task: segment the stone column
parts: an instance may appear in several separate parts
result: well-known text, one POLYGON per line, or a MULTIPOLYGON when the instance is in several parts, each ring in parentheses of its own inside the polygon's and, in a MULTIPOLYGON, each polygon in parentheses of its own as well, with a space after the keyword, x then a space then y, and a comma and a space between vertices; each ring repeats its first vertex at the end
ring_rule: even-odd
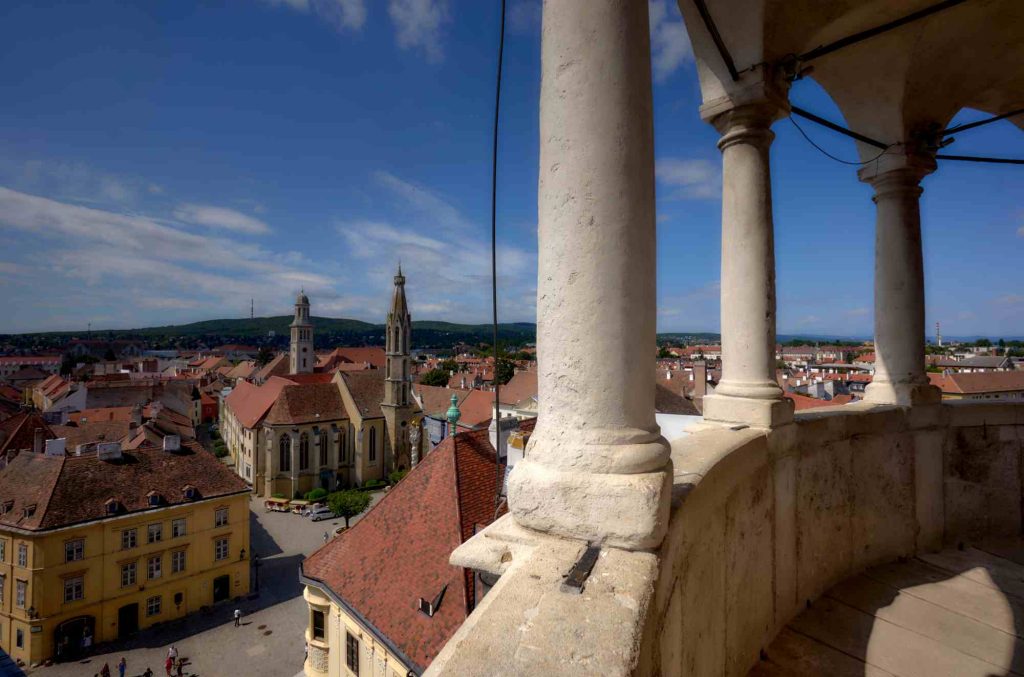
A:
POLYGON ((770 128, 773 121, 786 110, 785 94, 760 85, 726 101, 704 105, 701 114, 723 134, 718 144, 723 159, 721 306, 722 377, 714 393, 704 398, 703 416, 709 420, 763 427, 774 427, 792 420, 792 403, 784 398, 776 379, 776 309, 774 241, 769 151, 774 135, 770 128))
POLYGON ((922 192, 920 180, 936 168, 934 159, 926 156, 902 155, 885 155, 878 161, 860 170, 858 178, 874 186, 876 210, 875 277, 874 307, 876 360, 873 381, 865 391, 865 401, 905 406, 937 402, 942 398, 939 389, 931 385, 925 371, 925 319, 923 266, 919 198, 922 192))
POLYGON ((549 533, 630 548, 650 548, 659 544, 666 530, 672 473, 667 442, 662 438, 654 416, 654 371, 648 363, 656 329, 654 162, 648 9, 644 0, 561 0, 544 3, 540 119, 538 321, 539 419, 524 460, 516 465, 509 483, 509 505, 514 518, 522 525, 549 533))

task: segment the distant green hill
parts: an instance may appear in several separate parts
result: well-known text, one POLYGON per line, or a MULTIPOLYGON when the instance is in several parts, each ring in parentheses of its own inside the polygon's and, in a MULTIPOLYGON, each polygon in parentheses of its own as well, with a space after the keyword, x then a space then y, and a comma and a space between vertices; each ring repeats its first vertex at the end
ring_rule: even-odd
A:
MULTIPOLYGON (((225 343, 284 346, 289 338, 289 327, 293 317, 289 315, 272 317, 208 320, 186 324, 132 329, 93 331, 88 337, 101 340, 130 339, 144 340, 153 348, 190 348, 202 344, 213 346, 225 343)), ((449 348, 458 343, 475 344, 492 342, 492 326, 487 324, 472 325, 426 320, 413 322, 413 348, 449 348)), ((343 318, 312 317, 317 348, 341 345, 383 345, 385 325, 343 318)), ((58 349, 73 338, 88 338, 85 331, 0 335, 0 345, 9 344, 17 348, 58 349)), ((536 328, 533 323, 499 324, 499 340, 514 345, 535 342, 536 328)))

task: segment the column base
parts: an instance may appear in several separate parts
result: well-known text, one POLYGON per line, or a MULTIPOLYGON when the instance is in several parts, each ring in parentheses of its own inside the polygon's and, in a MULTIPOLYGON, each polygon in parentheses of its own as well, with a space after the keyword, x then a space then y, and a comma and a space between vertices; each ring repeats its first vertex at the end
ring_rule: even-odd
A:
POLYGON ((593 473, 576 470, 561 470, 525 459, 516 465, 508 480, 509 507, 513 516, 520 525, 545 533, 632 550, 653 549, 660 544, 667 530, 673 477, 671 460, 659 471, 633 474, 593 473))
POLYGON ((703 416, 705 420, 750 426, 760 428, 774 428, 793 421, 794 403, 787 399, 754 399, 714 393, 703 398, 703 416))
POLYGON ((934 385, 918 383, 895 383, 883 381, 874 381, 866 387, 864 400, 876 404, 885 404, 901 406, 913 406, 939 403, 942 398, 941 390, 934 385))

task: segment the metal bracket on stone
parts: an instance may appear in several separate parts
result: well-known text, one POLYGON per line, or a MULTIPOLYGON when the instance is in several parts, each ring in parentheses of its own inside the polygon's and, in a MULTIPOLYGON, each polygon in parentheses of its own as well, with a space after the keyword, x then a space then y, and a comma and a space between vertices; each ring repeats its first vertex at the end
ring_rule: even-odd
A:
POLYGON ((584 588, 584 584, 590 575, 600 553, 601 547, 593 545, 588 545, 577 562, 574 565, 561 584, 560 589, 563 592, 573 594, 581 594, 584 588))

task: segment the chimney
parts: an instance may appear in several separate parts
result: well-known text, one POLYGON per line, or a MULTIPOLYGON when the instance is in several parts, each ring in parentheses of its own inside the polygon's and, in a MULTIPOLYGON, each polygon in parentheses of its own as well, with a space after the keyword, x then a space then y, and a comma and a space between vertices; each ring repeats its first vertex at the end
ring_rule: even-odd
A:
POLYGON ((694 362, 693 370, 694 376, 693 378, 694 382, 693 399, 703 398, 707 393, 707 367, 704 361, 694 362))
POLYGON ((65 456, 65 448, 66 438, 58 438, 56 439, 46 440, 45 445, 45 456, 61 457, 65 456))
POLYGON ((33 452, 41 454, 44 452, 44 432, 42 428, 34 428, 33 448, 33 452))

